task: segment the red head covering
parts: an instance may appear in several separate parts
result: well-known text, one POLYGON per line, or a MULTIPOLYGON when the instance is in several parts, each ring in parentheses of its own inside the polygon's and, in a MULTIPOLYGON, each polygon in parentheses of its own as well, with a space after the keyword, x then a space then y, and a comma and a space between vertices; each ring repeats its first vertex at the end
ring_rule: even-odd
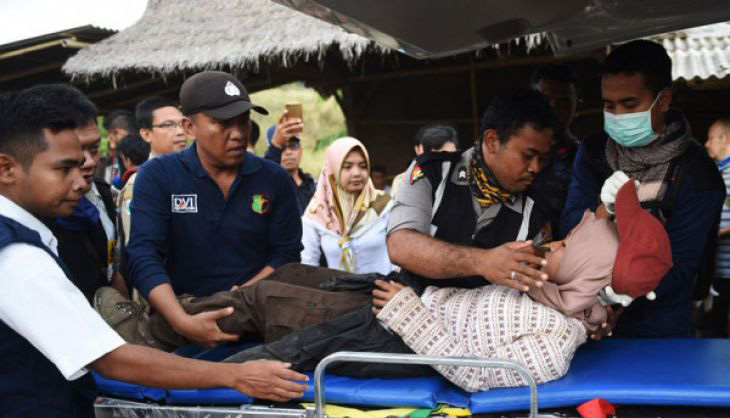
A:
POLYGON ((619 245, 613 270, 612 287, 615 292, 628 295, 635 298, 645 295, 654 290, 672 266, 672 256, 669 238, 664 226, 653 216, 640 206, 634 181, 628 181, 618 192, 616 198, 616 220, 619 237, 619 245))

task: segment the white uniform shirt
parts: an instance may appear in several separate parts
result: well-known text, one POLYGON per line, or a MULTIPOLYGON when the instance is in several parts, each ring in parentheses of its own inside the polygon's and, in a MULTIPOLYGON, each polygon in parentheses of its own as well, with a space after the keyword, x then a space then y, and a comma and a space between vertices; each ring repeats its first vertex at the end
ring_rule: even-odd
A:
MULTIPOLYGON (((73 285, 53 258, 44 250, 25 243, 14 243, 0 249, 0 320, 28 341, 55 365, 67 380, 75 380, 85 374, 87 365, 124 344, 124 340, 104 322, 102 318, 95 312, 81 292, 73 285)), ((32 215, 0 194, 0 214, 13 220, 39 233, 42 241, 57 256, 57 241, 49 229, 32 215)))
MULTIPOLYGON (((392 204, 390 202, 374 222, 362 227, 356 227, 350 236, 348 244, 352 259, 352 273, 380 273, 386 275, 395 268, 388 257, 386 241, 386 230, 392 204)), ((341 261, 342 248, 339 243, 341 236, 325 228, 321 225, 304 216, 302 220, 303 228, 303 250, 301 254, 301 263, 318 266, 322 250, 326 259, 328 268, 333 269, 344 270, 341 261)))
MULTIPOLYGON (((101 223, 106 235, 108 243, 116 241, 116 230, 113 222, 109 217, 103 199, 94 182, 92 182, 90 191, 84 196, 98 209, 101 223)), ((111 281, 114 271, 113 263, 109 263, 107 266, 107 280, 111 281)), ((113 245, 107 244, 107 252, 112 251, 113 245)), ((107 258, 109 258, 109 254, 107 254, 107 258)))

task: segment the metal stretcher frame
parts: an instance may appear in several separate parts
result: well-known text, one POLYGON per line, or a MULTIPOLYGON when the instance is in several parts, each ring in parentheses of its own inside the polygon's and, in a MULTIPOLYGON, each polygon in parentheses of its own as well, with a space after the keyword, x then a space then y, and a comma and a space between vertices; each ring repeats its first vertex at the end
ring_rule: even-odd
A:
POLYGON ((525 367, 516 362, 498 359, 424 356, 413 354, 400 354, 357 352, 337 352, 323 359, 315 369, 314 380, 315 407, 304 409, 272 408, 253 405, 243 405, 239 408, 225 407, 187 407, 151 404, 105 398, 95 405, 96 418, 127 417, 147 416, 150 412, 156 417, 177 417, 192 418, 196 417, 227 418, 241 417, 250 418, 289 417, 296 418, 326 418, 324 411, 325 402, 324 387, 324 376, 326 368, 333 363, 345 362, 434 365, 448 365, 466 367, 502 368, 514 370, 527 381, 530 389, 530 407, 529 418, 539 418, 537 384, 525 367))

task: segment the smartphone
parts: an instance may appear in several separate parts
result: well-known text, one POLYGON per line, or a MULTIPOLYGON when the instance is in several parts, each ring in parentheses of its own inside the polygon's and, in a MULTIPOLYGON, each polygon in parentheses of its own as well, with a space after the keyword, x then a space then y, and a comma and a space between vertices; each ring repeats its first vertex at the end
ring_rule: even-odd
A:
POLYGON ((287 112, 287 119, 292 118, 296 118, 302 120, 303 120, 303 113, 302 104, 300 103, 289 103, 285 105, 285 108, 287 112))

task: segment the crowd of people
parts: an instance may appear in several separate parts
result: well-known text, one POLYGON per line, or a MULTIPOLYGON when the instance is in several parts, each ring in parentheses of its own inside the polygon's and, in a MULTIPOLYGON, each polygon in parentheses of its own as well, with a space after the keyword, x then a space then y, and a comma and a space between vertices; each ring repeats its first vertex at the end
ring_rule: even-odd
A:
MULTIPOLYGON (((4 362, 0 404, 6 411, 47 416, 93 416, 94 383, 88 369, 110 378, 161 388, 231 387, 254 397, 281 401, 302 396, 306 377, 298 372, 312 370, 324 356, 340 350, 507 358, 523 363, 540 383, 565 375, 576 349, 588 339, 599 340, 609 335, 633 338, 681 338, 693 336, 692 303, 714 290, 727 318, 730 290, 730 204, 725 200, 730 177, 730 120, 721 119, 711 126, 705 148, 692 135, 689 122, 672 103, 671 61, 661 44, 634 40, 613 50, 603 64, 601 82, 605 126, 586 138, 576 138, 569 130, 578 104, 575 74, 564 64, 542 65, 522 89, 506 90, 493 98, 482 116, 480 135, 464 147, 454 127, 427 125, 416 132, 413 161, 389 186, 383 166, 372 165, 366 145, 352 136, 337 139, 326 148, 324 166, 316 179, 301 170, 303 121, 284 112, 276 125, 264 132, 251 119, 251 113, 268 114, 266 109, 253 103, 240 79, 222 71, 204 71, 185 80, 178 101, 153 96, 139 102, 134 111, 114 111, 104 119, 110 153, 101 158, 97 108, 81 91, 66 85, 45 85, 0 94, 0 318, 0 352, 15 360, 4 362), (211 347, 240 340, 265 342, 217 364, 187 359, 167 353, 190 342, 211 347), (261 135, 269 146, 262 159, 250 151, 261 135), (704 272, 716 256, 717 274, 704 272)), ((508 370, 437 365, 434 370, 468 391, 526 384, 521 376, 508 370)), ((435 373, 427 366, 342 363, 331 370, 358 377, 403 377, 435 373)))

